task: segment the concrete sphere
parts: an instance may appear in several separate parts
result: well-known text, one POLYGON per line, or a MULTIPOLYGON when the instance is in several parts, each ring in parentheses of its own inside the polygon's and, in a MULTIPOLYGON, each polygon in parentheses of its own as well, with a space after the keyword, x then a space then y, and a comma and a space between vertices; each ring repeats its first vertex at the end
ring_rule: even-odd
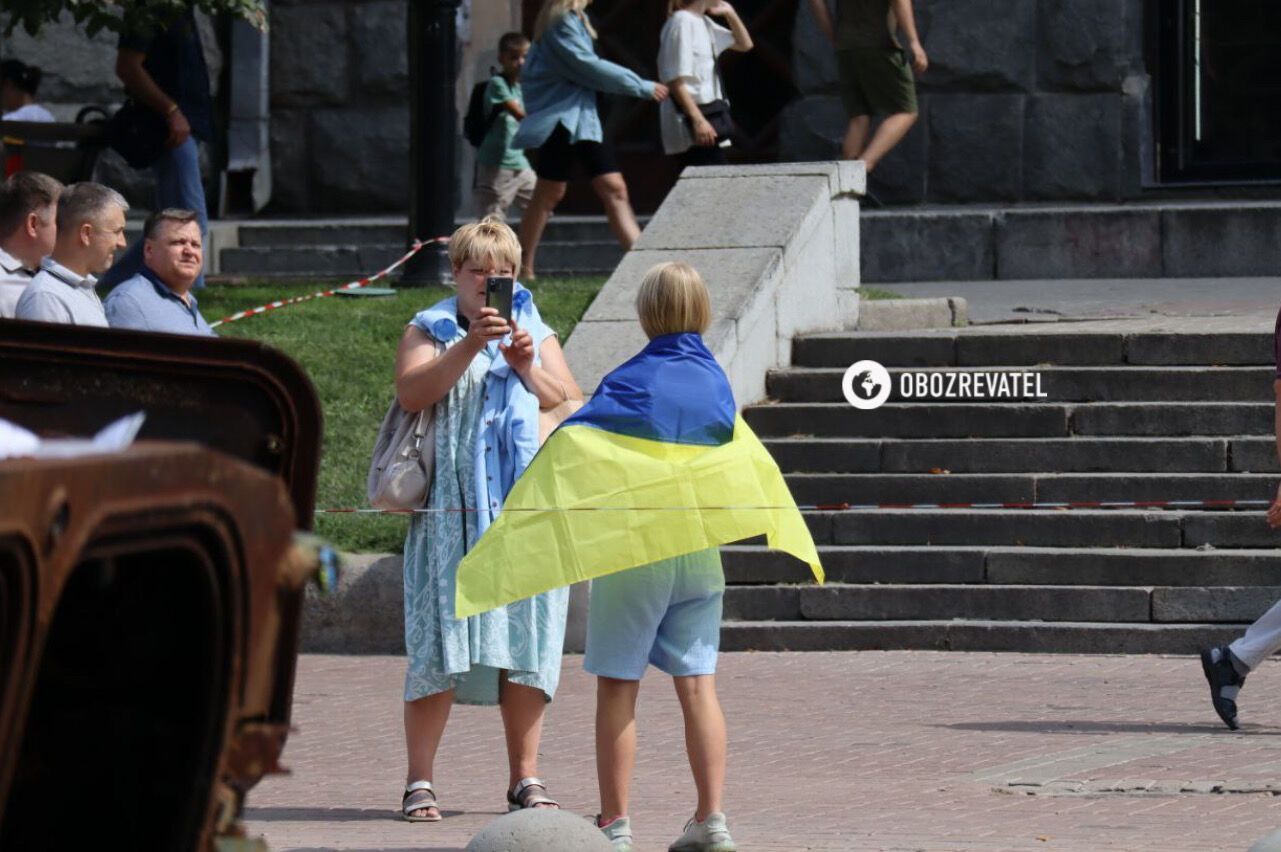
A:
POLYGON ((466 848, 466 852, 612 852, 612 844, 590 820, 563 810, 551 809, 524 809, 507 814, 491 822, 475 835, 466 848))
POLYGON ((1249 848, 1248 852, 1281 852, 1281 829, 1278 829, 1260 838, 1249 848))

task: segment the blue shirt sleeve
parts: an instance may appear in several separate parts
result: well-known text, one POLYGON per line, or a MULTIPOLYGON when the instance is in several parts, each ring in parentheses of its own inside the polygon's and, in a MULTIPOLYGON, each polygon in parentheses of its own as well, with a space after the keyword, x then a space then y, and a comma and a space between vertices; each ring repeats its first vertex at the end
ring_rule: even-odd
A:
POLYGON ((17 319, 58 323, 74 323, 74 317, 66 305, 50 294, 42 292, 34 292, 18 302, 17 319))
POLYGON ((110 327, 138 330, 151 330, 145 311, 133 296, 122 292, 117 292, 110 295, 104 303, 104 310, 110 327))
POLYGON ((541 40, 555 60, 558 68, 571 82, 586 88, 608 93, 628 95, 639 98, 650 98, 655 86, 625 67, 601 58, 597 55, 590 35, 575 13, 567 13, 542 36, 541 40))

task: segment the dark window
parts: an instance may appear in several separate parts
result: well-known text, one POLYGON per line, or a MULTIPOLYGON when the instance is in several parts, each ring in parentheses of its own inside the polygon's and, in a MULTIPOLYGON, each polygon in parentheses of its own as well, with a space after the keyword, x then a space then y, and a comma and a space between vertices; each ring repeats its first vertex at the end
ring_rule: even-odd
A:
POLYGON ((1275 0, 1157 0, 1159 47, 1157 53, 1159 147, 1158 174, 1162 182, 1242 182, 1281 179, 1281 15, 1275 0))

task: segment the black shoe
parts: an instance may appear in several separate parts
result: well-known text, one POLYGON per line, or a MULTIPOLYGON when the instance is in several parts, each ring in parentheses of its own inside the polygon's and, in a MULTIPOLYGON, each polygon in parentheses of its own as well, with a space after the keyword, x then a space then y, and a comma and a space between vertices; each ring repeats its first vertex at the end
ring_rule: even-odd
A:
POLYGON ((1218 649, 1220 657, 1216 663, 1213 658, 1213 648, 1201 651, 1201 658, 1204 674, 1210 686, 1213 706, 1218 715, 1231 730, 1238 730, 1237 709, 1235 700, 1222 696, 1223 690, 1228 687, 1242 687, 1246 678, 1239 674, 1232 663, 1229 650, 1226 646, 1218 649))

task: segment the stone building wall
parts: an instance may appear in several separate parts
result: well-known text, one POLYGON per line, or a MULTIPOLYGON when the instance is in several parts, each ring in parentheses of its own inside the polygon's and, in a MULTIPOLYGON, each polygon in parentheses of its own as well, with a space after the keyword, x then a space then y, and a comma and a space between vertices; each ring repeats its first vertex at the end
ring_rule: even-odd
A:
MULTIPOLYGON (((267 214, 398 214, 407 211, 409 198, 409 128, 406 0, 272 0, 270 7, 271 150, 274 191, 267 214)), ((125 96, 114 74, 116 36, 104 32, 90 39, 67 18, 33 38, 22 32, 0 42, 0 58, 16 58, 39 66, 46 72, 38 98, 61 120, 71 121, 82 104, 99 104, 114 109, 125 96)), ((473 80, 481 78, 495 61, 498 35, 519 25, 519 0, 472 0, 468 17, 469 43, 460 46, 459 121, 473 80)), ((101 178, 125 191, 132 202, 149 208, 151 195, 150 175, 131 170, 110 151, 101 160, 101 178)), ((460 198, 468 198, 472 167, 469 147, 460 141, 460 198)), ((213 38, 206 38, 211 69, 216 77, 220 61, 213 38)))
MULTIPOLYGON (((919 83, 920 119, 903 142, 869 178, 869 188, 883 201, 897 203, 983 203, 1123 200, 1139 195, 1150 159, 1150 81, 1143 61, 1143 0, 915 0, 918 26, 931 66, 919 83)), ((780 146, 790 160, 828 159, 837 152, 845 121, 837 90, 834 56, 803 1, 798 4, 793 65, 801 98, 786 109, 780 146)))

